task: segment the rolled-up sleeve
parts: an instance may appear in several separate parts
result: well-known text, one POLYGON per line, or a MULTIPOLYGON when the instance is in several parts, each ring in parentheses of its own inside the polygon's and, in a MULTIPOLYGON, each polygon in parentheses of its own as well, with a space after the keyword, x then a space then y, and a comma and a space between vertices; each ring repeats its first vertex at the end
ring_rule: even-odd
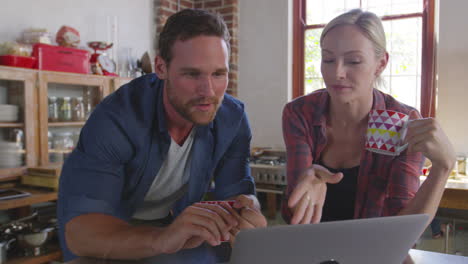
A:
POLYGON ((116 211, 119 206, 124 184, 124 166, 125 162, 132 154, 132 147, 116 117, 114 119, 112 114, 107 112, 101 108, 97 108, 93 113, 81 132, 79 143, 64 164, 60 178, 59 197, 59 221, 64 224, 79 215, 89 213, 101 213, 118 216, 116 211))
MULTIPOLYGON (((383 215, 386 216, 390 216, 397 215, 409 202, 416 194, 419 188, 420 184, 419 178, 425 158, 420 152, 414 153, 408 153, 406 149, 402 154, 395 158, 392 163, 389 180, 387 187, 387 194, 384 202, 383 215)), ((412 111, 410 115, 410 119, 414 119, 421 118, 420 114, 416 111, 412 111)))
POLYGON ((285 107, 283 111, 282 121, 283 135, 287 153, 287 180, 288 184, 284 197, 283 195, 282 212, 284 220, 289 223, 292 216, 292 213, 289 207, 287 206, 289 197, 296 186, 301 173, 307 168, 311 166, 313 161, 312 149, 309 141, 312 139, 308 136, 307 125, 305 121, 298 113, 294 111, 293 104, 289 103, 285 107))

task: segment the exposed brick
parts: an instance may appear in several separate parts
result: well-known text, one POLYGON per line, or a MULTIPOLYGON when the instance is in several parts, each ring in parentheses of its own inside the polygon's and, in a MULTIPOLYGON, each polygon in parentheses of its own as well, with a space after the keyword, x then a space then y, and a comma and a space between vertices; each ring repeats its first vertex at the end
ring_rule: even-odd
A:
POLYGON ((237 64, 231 64, 230 67, 231 70, 233 70, 237 71, 238 69, 238 68, 237 64))
POLYGON ((160 9, 158 12, 159 15, 168 17, 175 13, 176 12, 164 9, 160 9))
POLYGON ((194 6, 195 8, 199 8, 200 9, 204 7, 203 4, 203 2, 199 2, 199 1, 195 3, 194 6))
POLYGON ((222 5, 222 1, 220 0, 215 0, 213 1, 205 1, 204 6, 205 4, 205 8, 221 7, 222 5))
POLYGON ((224 22, 225 21, 232 21, 233 19, 233 15, 229 14, 231 15, 223 15, 224 22))
POLYGON ((236 4, 238 3, 238 0, 224 0, 223 3, 224 7, 225 6, 236 4))
POLYGON ((172 8, 171 7, 171 3, 169 1, 161 0, 163 1, 159 1, 160 7, 172 8))
POLYGON ((180 1, 181 5, 181 9, 192 8, 193 8, 194 4, 192 1, 182 0, 180 1))
POLYGON ((238 52, 238 50, 237 46, 235 46, 231 45, 231 54, 237 54, 238 52))
POLYGON ((237 8, 232 6, 228 6, 230 7, 224 7, 218 10, 221 14, 232 14, 236 13, 237 15, 237 8))
POLYGON ((237 80, 237 72, 230 72, 229 75, 229 79, 232 79, 237 80))

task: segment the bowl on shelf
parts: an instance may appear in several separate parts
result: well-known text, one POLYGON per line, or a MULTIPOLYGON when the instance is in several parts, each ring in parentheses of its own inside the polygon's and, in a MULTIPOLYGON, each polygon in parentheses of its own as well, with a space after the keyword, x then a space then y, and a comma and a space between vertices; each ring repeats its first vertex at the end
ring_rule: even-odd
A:
POLYGON ((17 142, 4 141, 0 141, 0 168, 10 168, 21 167, 23 164, 23 155, 24 153, 22 149, 18 146, 17 142))
POLYGON ((24 251, 26 256, 38 256, 44 254, 43 250, 46 243, 54 236, 55 232, 55 227, 48 227, 38 230, 34 230, 23 233, 18 234, 17 237, 18 244, 24 251))
POLYGON ((0 122, 14 122, 18 121, 19 113, 19 107, 18 105, 6 104, 0 104, 0 122))

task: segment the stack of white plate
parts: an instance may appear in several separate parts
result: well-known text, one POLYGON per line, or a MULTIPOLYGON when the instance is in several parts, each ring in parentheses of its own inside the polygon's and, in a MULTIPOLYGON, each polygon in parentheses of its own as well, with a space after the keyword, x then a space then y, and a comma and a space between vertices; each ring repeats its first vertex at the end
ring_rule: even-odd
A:
POLYGON ((0 141, 0 168, 10 168, 21 167, 23 164, 23 154, 21 148, 19 148, 16 142, 0 141))
POLYGON ((19 109, 18 105, 0 104, 0 122, 13 122, 18 121, 18 117, 19 109))

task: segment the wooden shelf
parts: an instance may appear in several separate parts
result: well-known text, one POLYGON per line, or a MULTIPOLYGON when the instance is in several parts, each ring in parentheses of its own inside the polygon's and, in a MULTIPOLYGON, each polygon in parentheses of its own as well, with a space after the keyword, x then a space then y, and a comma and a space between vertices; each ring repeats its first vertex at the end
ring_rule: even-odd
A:
POLYGON ((73 126, 84 126, 85 122, 84 121, 80 121, 78 122, 50 122, 48 123, 49 127, 56 127, 73 126))
POLYGON ((15 180, 19 179, 21 175, 23 175, 26 170, 26 167, 22 167, 18 168, 0 168, 0 182, 7 181, 15 180))
POLYGON ((24 126, 24 124, 23 123, 9 122, 0 122, 0 128, 23 128, 24 126))
POLYGON ((28 187, 21 186, 16 188, 14 188, 31 193, 31 195, 27 197, 15 199, 5 200, 0 201, 0 210, 6 210, 21 207, 27 206, 38 203, 57 200, 57 192, 52 191, 43 189, 28 187))
POLYGON ((57 249, 57 250, 52 252, 45 255, 33 257, 18 257, 7 261, 6 264, 38 264, 47 263, 54 260, 61 260, 62 256, 61 250, 57 249))
POLYGON ((49 153, 55 153, 64 154, 68 154, 72 152, 74 150, 61 150, 53 149, 49 149, 49 153))

